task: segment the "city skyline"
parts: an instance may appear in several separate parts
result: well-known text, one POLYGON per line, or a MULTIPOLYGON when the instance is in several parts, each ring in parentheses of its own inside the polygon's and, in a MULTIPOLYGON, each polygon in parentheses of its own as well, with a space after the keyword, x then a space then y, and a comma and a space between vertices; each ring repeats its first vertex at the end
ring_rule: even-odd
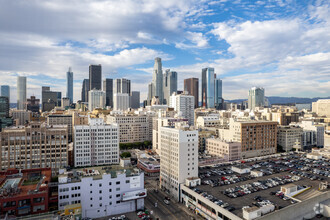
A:
POLYGON ((151 82, 154 57, 161 57, 163 62, 163 70, 170 69, 178 73, 178 90, 183 90, 183 79, 194 77, 200 78, 202 68, 213 67, 217 75, 223 82, 223 95, 225 99, 247 98, 249 87, 260 86, 267 88, 267 96, 326 97, 329 93, 329 75, 330 45, 327 40, 327 30, 330 25, 328 17, 330 7, 328 1, 274 1, 265 3, 260 1, 227 1, 221 0, 201 3, 193 1, 176 3, 171 1, 157 4, 128 1, 124 4, 116 2, 111 4, 107 1, 79 3, 75 0, 68 3, 47 1, 25 5, 20 1, 3 4, 1 16, 11 17, 8 12, 18 12, 19 16, 14 19, 1 19, 1 51, 0 55, 2 84, 10 85, 11 103, 16 102, 16 76, 27 76, 27 97, 34 95, 41 99, 41 86, 49 86, 65 94, 66 71, 70 65, 75 71, 74 86, 74 102, 80 99, 82 80, 88 78, 88 64, 102 64, 103 79, 127 78, 131 80, 133 89, 141 92, 141 100, 147 99, 147 82, 151 82), (92 17, 88 23, 78 18, 82 14, 88 12, 97 12, 101 17, 92 17), (68 20, 76 20, 66 24, 63 19, 64 12, 68 20), (156 14, 162 14, 156 19, 149 19, 156 14), (44 24, 48 22, 55 24, 50 27, 44 24), (108 16, 109 12, 116 12, 114 16, 108 16), (123 31, 117 24, 126 26, 123 31), (140 19, 142 23, 138 24, 134 21, 140 19), (32 19, 24 20, 25 15, 32 19), (105 14, 100 8, 107 9, 105 14), (128 10, 125 16, 122 10, 128 10), (152 29, 155 24, 158 29, 152 29), (43 14, 50 14, 47 18, 43 14), (90 32, 93 27, 95 32, 90 32), (101 23, 99 19, 106 21, 101 23))

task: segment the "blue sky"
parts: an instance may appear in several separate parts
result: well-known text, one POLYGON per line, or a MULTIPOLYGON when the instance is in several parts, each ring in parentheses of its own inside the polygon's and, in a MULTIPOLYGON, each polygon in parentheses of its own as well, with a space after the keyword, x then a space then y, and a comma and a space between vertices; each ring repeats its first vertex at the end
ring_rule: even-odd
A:
POLYGON ((46 85, 65 94, 65 74, 70 65, 74 73, 74 100, 80 100, 82 80, 88 77, 88 64, 102 64, 104 78, 127 78, 132 80, 132 89, 141 92, 141 101, 147 96, 147 84, 151 81, 154 58, 158 56, 162 58, 164 67, 178 72, 178 89, 183 89, 183 78, 200 77, 202 68, 213 67, 219 78, 223 79, 223 94, 225 99, 246 98, 248 89, 253 86, 264 86, 267 96, 325 97, 330 95, 330 1, 288 0, 245 1, 241 0, 196 1, 172 0, 163 1, 151 0, 138 1, 130 0, 117 1, 95 0, 41 0, 19 1, 4 0, 0 9, 0 85, 7 84, 11 86, 11 103, 16 101, 16 75, 24 75, 28 77, 28 95, 41 96, 41 86, 46 85))

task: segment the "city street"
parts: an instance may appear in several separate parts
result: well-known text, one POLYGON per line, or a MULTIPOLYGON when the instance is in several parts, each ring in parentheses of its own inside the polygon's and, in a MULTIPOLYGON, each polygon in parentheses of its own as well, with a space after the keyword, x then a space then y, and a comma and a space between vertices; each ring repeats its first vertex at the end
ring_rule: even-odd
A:
POLYGON ((157 185, 158 181, 157 181, 153 178, 146 177, 145 180, 146 184, 145 187, 147 188, 148 192, 147 196, 145 199, 145 206, 148 210, 153 212, 152 216, 156 219, 159 218, 160 220, 167 219, 202 219, 192 212, 187 209, 184 205, 177 202, 173 201, 173 199, 171 200, 169 205, 164 204, 164 198, 169 195, 159 189, 157 193, 154 191, 157 187, 157 185), (157 201, 157 207, 154 206, 157 201))

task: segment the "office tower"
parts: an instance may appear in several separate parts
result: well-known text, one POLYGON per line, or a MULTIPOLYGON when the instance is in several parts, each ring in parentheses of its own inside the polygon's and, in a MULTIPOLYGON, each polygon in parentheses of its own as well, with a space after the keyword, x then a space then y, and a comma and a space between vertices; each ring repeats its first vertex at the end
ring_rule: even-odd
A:
POLYGON ((115 79, 114 82, 114 86, 113 84, 114 88, 112 89, 114 89, 114 93, 125 93, 130 94, 131 92, 131 81, 127 79, 123 78, 121 79, 115 79))
POLYGON ((151 105, 151 101, 153 97, 153 89, 154 91, 153 87, 153 83, 149 83, 148 86, 148 92, 147 101, 147 105, 151 105))
POLYGON ((100 108, 104 109, 105 108, 106 96, 105 92, 100 90, 91 90, 88 92, 89 96, 88 94, 89 99, 88 106, 89 111, 93 111, 96 108, 100 108))
MULTIPOLYGON (((68 128, 68 139, 69 143, 72 142, 73 123, 73 115, 71 114, 65 114, 67 115, 61 114, 50 114, 49 116, 48 114, 46 121, 48 126, 55 126, 62 125, 60 126, 66 125, 68 128)), ((76 120, 77 122, 77 119, 76 120)))
POLYGON ((248 106, 250 110, 254 110, 256 106, 257 107, 264 107, 265 103, 265 98, 264 94, 265 94, 264 88, 258 87, 253 87, 249 90, 248 101, 248 106))
POLYGON ((63 97, 61 101, 61 107, 64 108, 69 107, 71 102, 70 98, 66 97, 63 97))
POLYGON ((220 79, 215 79, 214 83, 215 85, 214 84, 215 90, 215 107, 218 111, 219 110, 223 109, 223 105, 222 90, 222 80, 220 79))
POLYGON ((1 94, 0 95, 3 96, 8 97, 10 103, 10 87, 7 85, 2 85, 1 88, 1 94))
POLYGON ((13 127, 3 130, 0 134, 0 140, 1 151, 6 153, 0 159, 0 170, 4 170, 10 168, 25 169, 50 167, 55 171, 68 165, 68 130, 67 126, 48 126, 44 123, 36 122, 32 122, 27 127, 13 127), (16 155, 15 157, 11 157, 8 155, 16 155), (10 141, 14 139, 17 141, 10 141), (44 150, 46 149, 52 149, 50 150, 44 150))
POLYGON ((176 123, 175 127, 171 126, 165 126, 160 128, 161 138, 160 142, 161 146, 160 171, 160 184, 161 188, 168 192, 179 202, 180 195, 180 184, 185 182, 187 178, 193 178, 198 177, 198 131, 192 127, 187 126, 180 123, 176 123))
POLYGON ((123 111, 127 110, 129 107, 129 98, 130 100, 129 94, 125 93, 115 93, 113 97, 113 105, 114 103, 113 109, 116 111, 122 110, 123 111))
POLYGON ((206 108, 214 108, 215 106, 215 102, 214 104, 215 98, 214 79, 215 79, 214 68, 206 68, 202 69, 202 106, 206 108))
POLYGON ((17 79, 17 108, 18 110, 22 110, 26 109, 26 96, 27 92, 26 85, 26 77, 18 76, 17 79))
POLYGON ((36 99, 36 97, 35 96, 31 96, 30 99, 27 99, 27 110, 29 110, 29 111, 38 113, 40 108, 40 99, 36 99))
POLYGON ((84 166, 89 166, 104 165, 115 164, 119 163, 119 132, 118 125, 114 124, 105 124, 103 118, 89 118, 89 125, 78 125, 74 126, 74 142, 75 150, 74 148, 75 167, 84 166))
POLYGON ((173 94, 170 96, 170 100, 169 107, 175 108, 173 109, 178 112, 178 114, 184 118, 188 119, 188 124, 190 125, 194 125, 194 96, 190 95, 189 96, 187 92, 183 92, 182 94, 173 94))
POLYGON ((50 111, 54 109, 56 105, 57 106, 61 106, 61 92, 52 91, 51 92, 50 87, 46 86, 42 86, 42 112, 50 111))
POLYGON ((140 108, 140 92, 138 91, 133 91, 131 92, 130 101, 130 106, 131 108, 136 109, 140 108))
POLYGON ((0 96, 0 118, 9 117, 9 108, 10 110, 9 98, 5 96, 0 96))
POLYGON ((56 92, 57 94, 57 106, 61 106, 62 98, 62 96, 61 92, 56 92))
POLYGON ((163 87, 164 99, 163 104, 169 104, 169 98, 172 94, 172 93, 177 91, 177 72, 171 71, 168 68, 163 75, 163 87))
POLYGON ((104 79, 103 82, 103 90, 106 94, 106 106, 114 107, 113 106, 113 79, 104 79))
POLYGON ((199 104, 199 79, 197 78, 187 78, 189 79, 184 79, 184 91, 187 91, 189 95, 190 95, 194 96, 195 100, 194 108, 198 108, 199 104))
POLYGON ((152 78, 152 85, 153 83, 152 90, 152 97, 158 96, 156 97, 158 97, 161 104, 163 104, 163 78, 162 67, 161 58, 157 57, 158 58, 155 58, 154 68, 152 78))
POLYGON ((70 104, 73 103, 73 72, 71 71, 71 67, 70 67, 67 73, 67 88, 66 97, 68 97, 70 101, 70 104))
POLYGON ((90 86, 89 79, 85 79, 84 78, 82 87, 81 100, 83 102, 88 102, 88 91, 90 90, 90 86))
POLYGON ((102 69, 101 64, 97 65, 90 65, 89 68, 89 84, 90 82, 89 90, 101 90, 102 78, 102 69))

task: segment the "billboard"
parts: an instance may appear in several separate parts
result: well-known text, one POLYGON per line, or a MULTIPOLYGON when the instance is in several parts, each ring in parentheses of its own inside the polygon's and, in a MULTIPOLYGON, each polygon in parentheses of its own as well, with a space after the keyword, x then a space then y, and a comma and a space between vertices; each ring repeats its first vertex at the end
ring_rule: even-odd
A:
POLYGON ((138 190, 130 192, 123 193, 122 197, 122 201, 126 201, 136 199, 143 198, 147 196, 147 190, 145 189, 140 189, 142 190, 138 190))

